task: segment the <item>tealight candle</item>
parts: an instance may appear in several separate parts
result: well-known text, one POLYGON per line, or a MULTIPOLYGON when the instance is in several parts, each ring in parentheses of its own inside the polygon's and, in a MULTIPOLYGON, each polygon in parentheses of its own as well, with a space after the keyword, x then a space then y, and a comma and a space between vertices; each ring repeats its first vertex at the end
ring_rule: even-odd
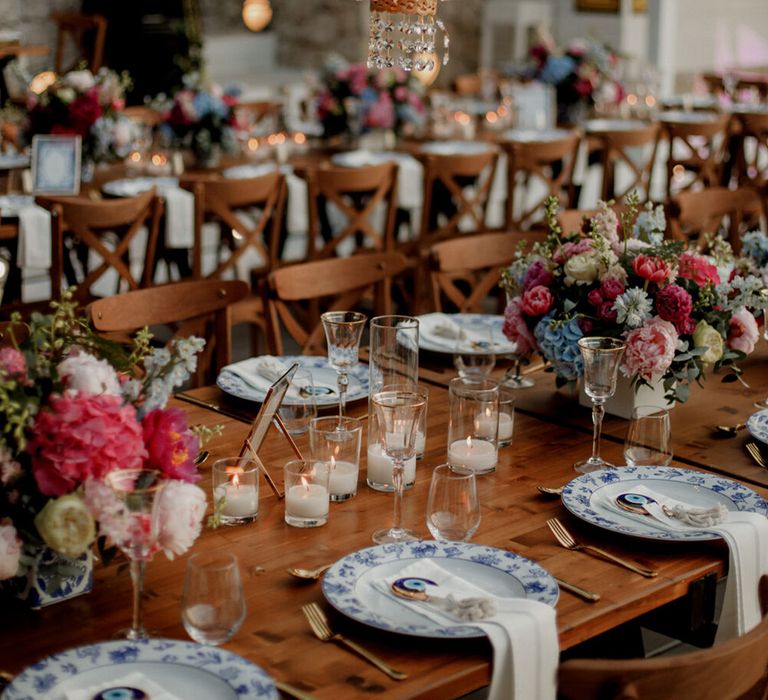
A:
POLYGON ((451 466, 458 469, 463 469, 477 473, 483 473, 491 471, 495 468, 497 460, 496 448, 492 442, 486 440, 467 437, 466 440, 457 440, 451 443, 448 450, 448 461, 451 466))
POLYGON ((258 465, 255 461, 245 458, 225 458, 215 462, 212 468, 214 505, 217 516, 226 524, 235 524, 249 522, 255 519, 258 513, 258 465))
POLYGON ((330 464, 330 471, 329 486, 331 498, 335 500, 343 498, 347 498, 356 493, 358 469, 357 465, 346 461, 334 461, 333 458, 330 464))
POLYGON ((496 435, 499 442, 511 440, 513 432, 513 419, 509 414, 489 411, 483 414, 479 414, 475 419, 475 432, 478 438, 494 438, 496 435))
POLYGON ((330 498, 333 502, 345 501, 355 496, 357 491, 358 469, 362 436, 362 424, 357 418, 332 416, 311 419, 309 425, 310 450, 312 459, 323 464, 329 468, 330 472, 329 482, 330 498))
POLYGON ((248 484, 241 485, 235 474, 233 482, 227 485, 219 485, 214 490, 214 494, 217 502, 223 498, 222 515, 236 518, 253 517, 257 513, 258 507, 258 497, 255 486, 248 484))
MULTIPOLYGON (((367 484, 376 490, 387 491, 394 491, 393 472, 393 460, 385 453, 380 443, 368 445, 367 456, 367 484)), ((416 460, 415 456, 404 462, 404 488, 409 488, 415 483, 416 467, 416 460)))
POLYGON ((328 520, 330 495, 329 490, 329 479, 330 469, 328 463, 305 460, 294 460, 289 462, 284 466, 285 486, 286 491, 285 500, 285 523, 297 527, 317 527, 325 524, 328 520))
POLYGON ((286 494, 286 515, 302 518, 314 519, 327 518, 329 506, 329 492, 324 486, 305 482, 291 487, 286 494))

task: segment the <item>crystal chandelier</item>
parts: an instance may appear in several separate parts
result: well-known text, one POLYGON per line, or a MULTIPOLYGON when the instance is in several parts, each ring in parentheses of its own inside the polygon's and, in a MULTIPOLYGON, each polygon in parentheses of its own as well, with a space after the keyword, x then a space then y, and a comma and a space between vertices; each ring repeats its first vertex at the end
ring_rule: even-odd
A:
POLYGON ((445 66, 449 59, 449 38, 443 22, 437 16, 438 0, 370 0, 369 48, 367 62, 368 68, 381 69, 398 67, 408 71, 432 72, 440 60, 445 66), (436 48, 442 34, 443 59, 438 58, 436 48))

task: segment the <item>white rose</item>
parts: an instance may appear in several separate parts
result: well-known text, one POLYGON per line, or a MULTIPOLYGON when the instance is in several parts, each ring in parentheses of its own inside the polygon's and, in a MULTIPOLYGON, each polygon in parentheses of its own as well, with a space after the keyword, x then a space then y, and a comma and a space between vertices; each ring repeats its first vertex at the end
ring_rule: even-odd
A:
POLYGON ((174 555, 181 555, 190 548, 200 533, 202 522, 206 509, 206 496, 203 490, 192 484, 185 482, 173 480, 166 483, 161 493, 158 508, 159 536, 159 544, 169 559, 173 559, 174 555))
POLYGON ((64 380, 68 389, 85 393, 94 394, 121 395, 120 386, 115 369, 105 360, 100 360, 85 352, 79 352, 68 357, 58 365, 59 376, 64 380))
POLYGON ((598 276, 601 271, 602 265, 600 259, 595 253, 585 252, 573 256, 566 261, 564 268, 567 284, 588 284, 593 282, 598 276))
POLYGON ((96 537, 95 523, 92 515, 81 498, 73 493, 58 498, 49 500, 44 507, 37 515, 34 522, 40 536, 51 549, 67 557, 76 558, 86 552, 96 537))
POLYGON ((16 576, 18 571, 21 548, 21 542, 14 527, 9 524, 4 525, 0 524, 0 580, 7 579, 16 576))
POLYGON ((78 71, 72 71, 64 76, 62 83, 73 88, 79 92, 84 93, 95 85, 95 79, 92 73, 88 70, 80 70, 78 71))

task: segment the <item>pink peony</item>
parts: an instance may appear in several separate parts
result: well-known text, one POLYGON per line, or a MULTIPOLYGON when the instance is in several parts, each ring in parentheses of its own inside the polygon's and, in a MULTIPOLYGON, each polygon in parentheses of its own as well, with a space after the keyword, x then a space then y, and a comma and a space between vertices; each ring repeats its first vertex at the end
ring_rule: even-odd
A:
POLYGON ((16 379, 26 379, 27 367, 24 355, 18 349, 11 347, 4 347, 0 349, 0 377, 5 376, 16 379))
POLYGON ((193 462, 199 451, 199 438, 188 429, 185 412, 176 408, 169 409, 159 409, 149 412, 142 421, 143 434, 148 453, 146 468, 159 470, 168 478, 191 482, 201 479, 193 462))
POLYGON ((660 285, 670 277, 670 268, 661 258, 654 256, 648 256, 641 254, 636 257, 632 263, 633 270, 638 276, 655 284, 660 285))
POLYGON ((553 277, 543 260, 537 259, 529 266, 524 275, 523 280, 523 289, 526 291, 534 287, 542 285, 548 288, 553 283, 553 277))
POLYGON ((602 295, 606 301, 612 301, 625 292, 625 285, 621 280, 611 277, 607 277, 602 280, 601 287, 602 295))
POLYGON ((59 496, 72 491, 88 478, 102 478, 116 468, 141 468, 146 454, 140 426, 133 405, 124 405, 119 396, 78 394, 51 397, 50 406, 37 414, 28 448, 31 457, 33 474, 41 493, 50 496, 59 496))
POLYGON ((169 481, 165 485, 160 495, 158 510, 159 544, 169 559, 173 559, 174 555, 184 554, 192 545, 201 532, 202 520, 206 510, 206 497, 204 492, 197 486, 180 481, 169 481))
POLYGON ((710 262, 704 256, 693 253, 687 252, 680 256, 679 261, 678 276, 692 280, 697 286, 701 287, 708 283, 718 285, 720 281, 716 266, 710 262))
POLYGON ((628 377, 638 375, 649 381, 665 373, 670 366, 674 356, 678 340, 678 335, 674 327, 670 322, 654 317, 641 326, 629 332, 626 337, 626 348, 622 361, 621 369, 623 374, 628 377))
POLYGON ((545 286, 539 285, 525 292, 522 297, 521 309, 526 315, 534 317, 543 316, 551 309, 554 303, 554 299, 549 289, 545 286))
POLYGON ((517 345, 517 353, 524 355, 529 353, 536 349, 536 344, 535 339, 523 316, 521 309, 521 305, 522 301, 520 297, 514 297, 508 304, 505 310, 505 318, 503 326, 503 331, 506 337, 517 345))
POLYGON ((656 296, 656 310, 659 317, 674 324, 678 333, 682 335, 692 331, 690 315, 693 305, 691 296, 685 289, 676 284, 670 284, 660 290, 656 296))
POLYGON ((759 331, 757 323, 753 314, 747 308, 742 307, 732 314, 730 321, 727 342, 728 347, 746 354, 750 354, 754 349, 755 345, 759 338, 759 331))
POLYGON ((17 575, 21 550, 21 541, 14 527, 10 523, 4 524, 0 523, 0 580, 11 578, 17 575))

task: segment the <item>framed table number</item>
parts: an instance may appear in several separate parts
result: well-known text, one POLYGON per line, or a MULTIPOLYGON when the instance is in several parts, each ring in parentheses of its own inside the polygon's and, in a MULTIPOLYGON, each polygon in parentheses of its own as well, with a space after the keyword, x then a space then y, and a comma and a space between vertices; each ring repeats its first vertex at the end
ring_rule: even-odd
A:
POLYGON ((32 174, 32 194, 39 194, 75 195, 79 193, 80 185, 81 153, 81 137, 64 135, 37 135, 33 137, 31 166, 32 174))

